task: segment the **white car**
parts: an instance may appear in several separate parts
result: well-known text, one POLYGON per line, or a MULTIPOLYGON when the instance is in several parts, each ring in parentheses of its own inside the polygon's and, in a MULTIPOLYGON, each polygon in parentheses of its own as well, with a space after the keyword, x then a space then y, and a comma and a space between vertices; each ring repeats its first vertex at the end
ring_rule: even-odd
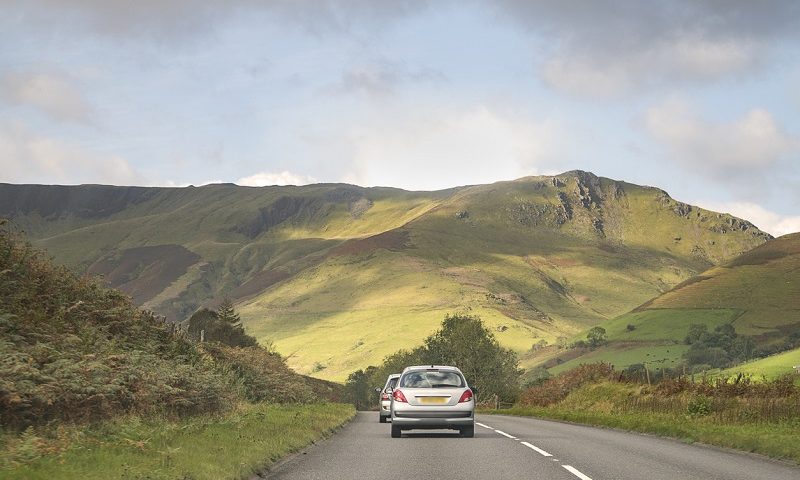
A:
POLYGON ((391 438, 399 438, 403 430, 420 429, 458 429, 462 437, 474 437, 475 390, 469 387, 461 371, 457 367, 429 365, 407 367, 401 375, 396 388, 392 391, 391 412, 391 438))
POLYGON ((390 415, 391 395, 392 390, 396 387, 399 378, 402 374, 390 374, 388 377, 383 389, 377 388, 376 390, 380 396, 380 400, 379 423, 386 423, 390 415))

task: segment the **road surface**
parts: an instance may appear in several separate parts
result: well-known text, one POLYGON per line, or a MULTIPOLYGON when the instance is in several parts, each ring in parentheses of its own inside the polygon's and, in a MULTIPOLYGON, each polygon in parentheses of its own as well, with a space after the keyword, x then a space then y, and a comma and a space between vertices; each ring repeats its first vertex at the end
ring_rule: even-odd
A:
POLYGON ((459 438, 455 431, 406 431, 400 439, 390 439, 390 424, 379 424, 377 412, 360 412, 352 422, 335 435, 277 465, 263 476, 273 479, 379 479, 383 478, 417 480, 429 479, 626 480, 800 480, 800 468, 752 455, 742 454, 650 436, 527 418, 489 415, 478 415, 474 438, 459 438))

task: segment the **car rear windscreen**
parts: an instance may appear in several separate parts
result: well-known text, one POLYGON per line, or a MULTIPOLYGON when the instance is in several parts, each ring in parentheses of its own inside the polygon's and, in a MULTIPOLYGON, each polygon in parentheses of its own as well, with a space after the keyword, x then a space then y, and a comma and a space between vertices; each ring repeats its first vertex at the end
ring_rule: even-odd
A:
POLYGON ((388 380, 386 388, 387 390, 395 388, 399 379, 400 378, 393 378, 388 380))
POLYGON ((420 370, 422 371, 414 371, 406 373, 401 379, 401 387, 414 388, 453 388, 464 387, 465 383, 462 377, 458 373, 450 371, 420 370))

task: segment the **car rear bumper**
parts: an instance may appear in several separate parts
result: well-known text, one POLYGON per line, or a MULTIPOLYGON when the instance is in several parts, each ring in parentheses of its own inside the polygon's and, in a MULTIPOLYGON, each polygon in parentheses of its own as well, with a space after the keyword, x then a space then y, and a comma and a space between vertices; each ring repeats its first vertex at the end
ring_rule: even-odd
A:
POLYGON ((396 413, 391 416, 392 425, 400 427, 404 429, 440 429, 468 427, 474 425, 474 412, 420 412, 396 413))

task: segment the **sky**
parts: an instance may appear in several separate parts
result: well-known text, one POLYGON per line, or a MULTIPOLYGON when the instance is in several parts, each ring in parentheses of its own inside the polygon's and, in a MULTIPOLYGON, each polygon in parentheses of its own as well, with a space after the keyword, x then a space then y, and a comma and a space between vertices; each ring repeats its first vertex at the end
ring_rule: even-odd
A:
POLYGON ((612 178, 662 188, 681 201, 743 217, 774 235, 800 231, 800 21, 800 1, 497 0, 203 0, 0 0, 0 182, 13 183, 178 186, 228 182, 251 186, 335 182, 429 190, 581 169, 612 178))

